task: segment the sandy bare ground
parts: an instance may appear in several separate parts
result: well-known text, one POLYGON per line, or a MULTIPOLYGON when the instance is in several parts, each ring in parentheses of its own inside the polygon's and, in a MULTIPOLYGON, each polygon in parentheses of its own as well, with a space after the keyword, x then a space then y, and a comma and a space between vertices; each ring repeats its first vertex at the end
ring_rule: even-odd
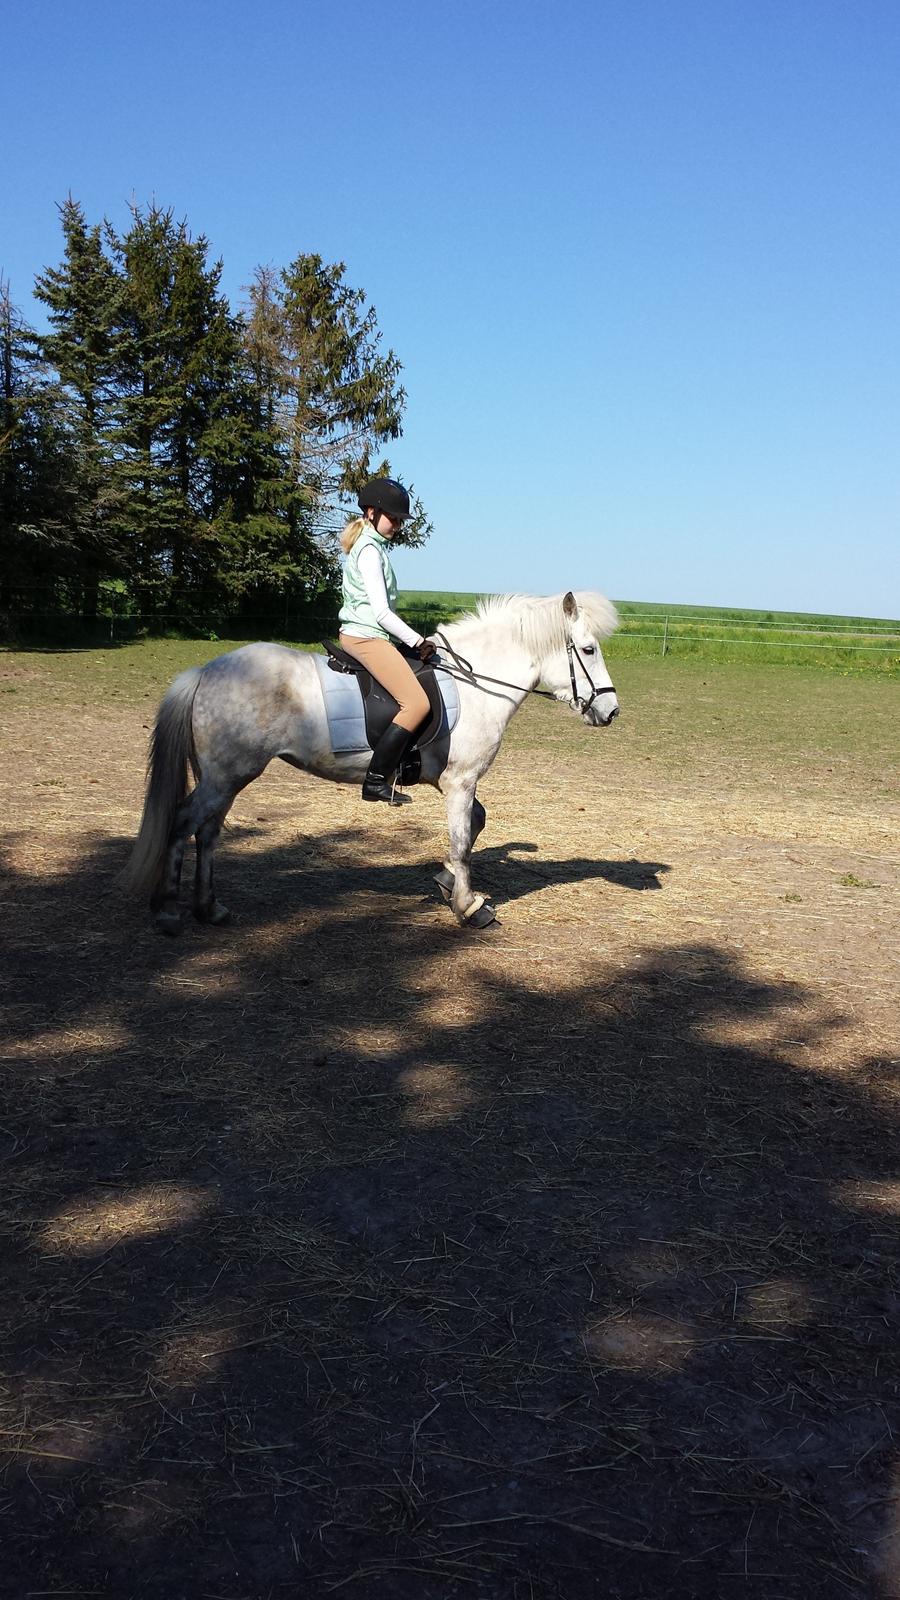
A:
POLYGON ((7 1592, 155 1596, 541 1596, 900 1595, 900 1472, 898 1468, 898 807, 890 764, 897 686, 791 674, 682 674, 625 663, 622 725, 593 735, 556 707, 523 712, 481 794, 489 814, 475 882, 494 897, 502 922, 481 936, 458 929, 430 883, 444 850, 440 800, 427 792, 397 813, 363 806, 355 794, 277 767, 239 798, 220 860, 220 893, 237 914, 233 928, 161 941, 114 885, 139 813, 143 752, 156 692, 109 656, 107 672, 30 657, 1 657, 3 892, 5 1307, 0 1385, 7 1592))

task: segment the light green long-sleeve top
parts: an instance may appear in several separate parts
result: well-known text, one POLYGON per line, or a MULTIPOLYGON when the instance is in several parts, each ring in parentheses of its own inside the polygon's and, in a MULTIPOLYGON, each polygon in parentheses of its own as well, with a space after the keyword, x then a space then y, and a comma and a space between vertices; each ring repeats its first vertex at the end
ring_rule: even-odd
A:
POLYGON ((344 567, 342 588, 343 602, 339 612, 341 631, 356 637, 389 639, 393 637, 410 646, 420 643, 422 638, 395 614, 394 609, 398 591, 396 579, 387 551, 388 540, 372 529, 367 529, 359 537, 347 556, 344 567), (371 549, 378 560, 363 554, 371 549))

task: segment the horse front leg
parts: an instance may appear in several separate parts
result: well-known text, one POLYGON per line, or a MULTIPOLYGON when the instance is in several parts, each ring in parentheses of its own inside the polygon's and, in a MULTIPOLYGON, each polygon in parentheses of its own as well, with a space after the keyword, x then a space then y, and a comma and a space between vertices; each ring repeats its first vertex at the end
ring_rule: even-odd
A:
POLYGON ((450 844, 450 858, 445 867, 448 877, 452 879, 450 902, 457 920, 464 926, 485 927, 495 920, 496 913, 483 896, 472 891, 470 874, 471 854, 474 841, 484 824, 485 816, 483 808, 476 800, 474 785, 462 785, 450 791, 447 801, 448 828, 450 844))
MULTIPOLYGON (((473 849, 476 841, 486 825, 486 812, 484 807, 478 799, 477 795, 473 795, 471 817, 470 844, 470 850, 473 849)), ((445 903, 450 904, 454 882, 454 872, 449 861, 444 863, 438 873, 433 876, 440 890, 445 903)))
POLYGON ((473 848, 476 841, 486 824, 486 812, 484 807, 473 793, 471 820, 471 847, 473 848))

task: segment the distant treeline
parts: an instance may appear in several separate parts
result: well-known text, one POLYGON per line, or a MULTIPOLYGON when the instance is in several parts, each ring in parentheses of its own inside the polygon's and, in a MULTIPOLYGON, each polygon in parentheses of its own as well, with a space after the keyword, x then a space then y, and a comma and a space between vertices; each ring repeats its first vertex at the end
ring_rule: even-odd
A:
MULTIPOLYGON (((345 283, 345 267, 302 253, 284 270, 260 266, 239 310, 233 310, 220 288, 222 262, 209 260, 209 244, 169 210, 133 207, 130 227, 121 235, 107 222, 91 225, 71 197, 61 208, 63 260, 37 274, 33 294, 45 309, 46 331, 37 333, 14 303, 9 284, 0 279, 0 631, 8 636, 28 620, 126 618, 190 627, 197 614, 233 623, 248 615, 287 615, 330 608, 338 575, 335 535, 362 480, 390 467, 379 451, 400 435, 406 398, 396 354, 381 347, 382 337, 364 292, 345 283)), ((418 501, 405 540, 419 544, 430 530, 418 501)))

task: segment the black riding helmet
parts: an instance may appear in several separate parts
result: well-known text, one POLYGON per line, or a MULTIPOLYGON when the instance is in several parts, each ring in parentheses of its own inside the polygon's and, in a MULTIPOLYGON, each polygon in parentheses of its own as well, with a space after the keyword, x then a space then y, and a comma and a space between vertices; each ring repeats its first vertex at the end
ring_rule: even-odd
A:
POLYGON ((396 480, 386 477, 379 477, 368 481, 358 493, 358 503, 363 512, 371 506, 395 520, 404 520, 410 516, 410 500, 407 490, 396 480))

